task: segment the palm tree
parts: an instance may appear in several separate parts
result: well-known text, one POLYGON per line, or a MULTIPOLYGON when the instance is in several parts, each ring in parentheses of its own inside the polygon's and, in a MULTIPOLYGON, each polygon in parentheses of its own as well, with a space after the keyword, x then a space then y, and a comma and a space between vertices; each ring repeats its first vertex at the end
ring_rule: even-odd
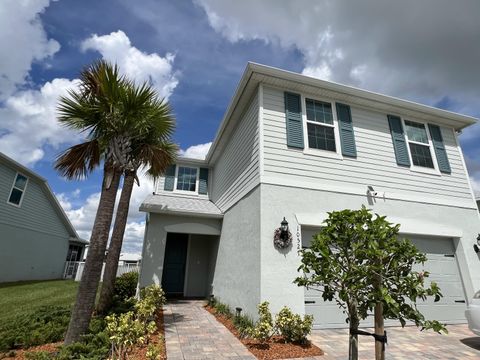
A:
POLYGON ((119 75, 118 67, 103 61, 98 61, 83 70, 80 76, 81 83, 79 90, 69 90, 69 97, 60 97, 58 109, 58 120, 67 127, 86 133, 86 141, 68 149, 57 158, 55 168, 64 176, 69 179, 83 178, 104 160, 103 179, 100 199, 91 235, 88 255, 65 339, 65 344, 69 344, 79 340, 81 335, 87 331, 94 308, 96 295, 112 220, 115 201, 121 175, 125 168, 126 162, 125 154, 128 150, 129 144, 125 134, 136 129, 127 123, 125 115, 128 104, 127 91, 129 82, 124 77, 119 75))
POLYGON ((133 83, 130 89, 131 101, 136 106, 131 106, 129 115, 131 119, 143 125, 137 124, 138 133, 130 137, 130 151, 127 155, 127 167, 124 173, 124 181, 119 203, 117 208, 114 226, 107 256, 99 302, 97 306, 97 312, 105 314, 112 304, 114 287, 128 214, 131 195, 135 180, 138 184, 137 170, 142 167, 147 168, 150 176, 156 177, 162 174, 170 164, 174 163, 178 147, 169 141, 174 130, 175 121, 168 104, 162 100, 159 100, 153 88, 145 84, 141 88, 136 88, 133 83))

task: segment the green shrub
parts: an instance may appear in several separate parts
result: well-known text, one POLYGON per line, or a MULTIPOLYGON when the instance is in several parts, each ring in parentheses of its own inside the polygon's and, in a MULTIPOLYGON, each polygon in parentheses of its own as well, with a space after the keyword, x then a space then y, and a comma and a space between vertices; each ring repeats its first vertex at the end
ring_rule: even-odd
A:
POLYGON ((23 314, 4 324, 0 324, 0 351, 6 351, 11 349, 26 348, 47 343, 56 342, 62 340, 70 319, 70 311, 68 307, 54 306, 47 306, 39 308, 31 313, 23 314))
POLYGON ((232 318, 232 313, 230 308, 228 305, 221 303, 217 301, 214 306, 214 309, 216 313, 224 315, 230 318, 231 316, 232 318))
POLYGON ((289 308, 285 306, 281 310, 276 316, 275 321, 275 327, 279 334, 284 338, 285 342, 298 342, 305 343, 307 339, 306 338, 311 331, 313 323, 313 316, 309 315, 305 315, 303 320, 300 315, 292 313, 292 312, 289 308))
POLYGON ((138 279, 138 273, 134 272, 128 272, 123 274, 115 280, 114 289, 114 296, 120 300, 126 300, 131 297, 135 296, 137 287, 138 279))
POLYGON ((159 360, 160 358, 162 348, 161 344, 153 345, 155 344, 149 344, 148 348, 147 349, 146 356, 147 360, 159 360))
POLYGON ((104 319, 96 317, 91 320, 88 334, 83 335, 81 341, 62 347, 61 348, 55 360, 73 360, 79 359, 102 360, 107 358, 110 350, 110 342, 107 333, 105 332, 106 322, 104 319))
POLYGON ((245 316, 234 316, 233 319, 233 323, 235 327, 239 332, 241 337, 245 337, 249 335, 254 327, 254 323, 249 317, 245 316))
POLYGON ((146 339, 144 324, 137 318, 133 312, 116 315, 114 314, 106 317, 107 325, 106 330, 112 346, 112 352, 115 359, 126 359, 127 355, 135 345, 144 343, 146 339))
POLYGON ((273 323, 273 319, 269 309, 269 302, 265 301, 258 305, 258 309, 259 319, 253 328, 249 331, 249 335, 258 340, 262 342, 268 341, 275 333, 275 328, 273 323))

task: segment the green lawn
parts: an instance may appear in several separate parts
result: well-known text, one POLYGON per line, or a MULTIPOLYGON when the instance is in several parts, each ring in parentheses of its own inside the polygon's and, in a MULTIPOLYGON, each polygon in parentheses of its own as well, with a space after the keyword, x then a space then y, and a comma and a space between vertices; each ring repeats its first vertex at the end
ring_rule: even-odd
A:
POLYGON ((10 283, 0 284, 0 324, 7 322, 19 315, 31 312, 42 306, 50 305, 63 306, 73 305, 78 287, 78 283, 71 280, 52 280, 50 281, 38 281, 10 283))

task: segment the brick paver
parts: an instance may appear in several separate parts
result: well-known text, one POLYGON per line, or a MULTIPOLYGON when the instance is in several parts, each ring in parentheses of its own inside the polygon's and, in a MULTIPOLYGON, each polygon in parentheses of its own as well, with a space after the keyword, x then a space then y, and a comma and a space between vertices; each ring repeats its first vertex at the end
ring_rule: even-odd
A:
MULTIPOLYGON (((208 312, 203 307, 204 302, 197 300, 178 300, 167 304, 165 308, 165 333, 167 356, 169 360, 189 359, 230 359, 236 360, 256 359, 245 346, 208 312)), ((389 342, 386 349, 386 360, 449 359, 480 359, 480 338, 471 333, 467 325, 448 325, 449 335, 440 335, 430 331, 421 332, 415 327, 386 327, 389 342)), ((344 360, 348 358, 348 329, 334 329, 332 330, 313 330, 310 339, 325 352, 324 356, 314 357, 308 359, 329 360, 344 360)), ((374 358, 374 343, 373 338, 359 335, 359 360, 369 360, 374 358)), ((363 329, 369 331, 373 329, 363 329)))
MULTIPOLYGON (((430 331, 425 331, 421 332, 417 327, 409 326, 404 328, 398 327, 387 327, 388 341, 386 348, 386 360, 425 359, 480 359, 480 337, 475 336, 468 328, 468 325, 448 325, 447 328, 450 334, 444 335, 440 335, 430 331)), ((310 338, 318 346, 324 350, 325 356, 317 358, 325 360, 344 360, 348 358, 348 329, 336 329, 334 330, 314 330, 310 338)), ((364 336, 359 336, 359 359, 374 359, 374 342, 373 338, 364 336)), ((371 329, 364 329, 370 332, 374 331, 371 329)))
POLYGON ((204 302, 197 300, 180 300, 169 302, 165 307, 164 317, 165 323, 165 336, 167 355, 168 360, 213 359, 249 360, 255 358, 239 340, 234 336, 208 312, 203 308, 204 302))

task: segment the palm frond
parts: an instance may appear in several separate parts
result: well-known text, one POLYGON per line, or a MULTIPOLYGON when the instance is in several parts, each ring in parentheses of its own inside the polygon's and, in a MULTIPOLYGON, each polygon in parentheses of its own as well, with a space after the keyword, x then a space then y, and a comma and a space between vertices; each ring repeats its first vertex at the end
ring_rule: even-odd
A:
POLYGON ((56 159, 54 167, 60 174, 68 179, 80 179, 84 178, 100 164, 101 156, 101 148, 98 140, 93 140, 72 146, 59 155, 56 159))

